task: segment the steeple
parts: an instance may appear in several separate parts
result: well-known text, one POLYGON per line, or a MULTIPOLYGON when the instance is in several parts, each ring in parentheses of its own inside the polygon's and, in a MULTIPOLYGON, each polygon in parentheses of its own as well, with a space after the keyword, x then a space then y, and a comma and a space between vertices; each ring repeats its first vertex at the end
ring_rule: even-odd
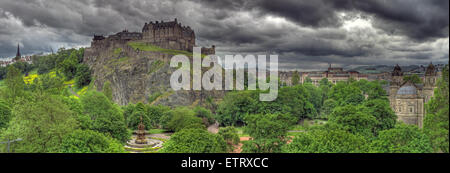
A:
POLYGON ((433 65, 431 61, 427 68, 425 74, 425 76, 436 76, 436 69, 434 65, 433 65))
POLYGON ((16 58, 20 58, 21 56, 19 44, 18 43, 17 48, 16 58))
POLYGON ((401 67, 397 64, 394 68, 393 73, 392 71, 392 76, 402 76, 403 75, 401 67))

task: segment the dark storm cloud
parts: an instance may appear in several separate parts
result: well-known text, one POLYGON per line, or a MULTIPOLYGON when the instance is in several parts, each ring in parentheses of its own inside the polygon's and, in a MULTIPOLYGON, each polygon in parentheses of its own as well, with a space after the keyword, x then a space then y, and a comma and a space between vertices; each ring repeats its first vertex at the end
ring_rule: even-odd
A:
POLYGON ((421 40, 422 39, 445 37, 448 37, 449 31, 449 0, 432 0, 428 1, 418 0, 411 0, 405 1, 395 0, 391 2, 370 0, 365 3, 356 3, 355 7, 362 11, 375 15, 377 20, 375 26, 385 30, 394 34, 404 34, 412 38, 421 40))
POLYGON ((308 0, 170 0, 166 1, 158 0, 78 0, 47 0, 35 1, 21 0, 9 1, 1 0, 0 5, 0 57, 14 56, 17 44, 21 45, 24 54, 42 52, 47 52, 51 49, 55 50, 60 47, 89 46, 93 34, 111 34, 126 29, 130 31, 140 31, 145 22, 178 19, 183 25, 190 26, 196 31, 197 45, 204 46, 216 45, 218 54, 236 53, 251 54, 271 52, 280 54, 280 66, 290 69, 297 68, 326 67, 328 62, 334 62, 341 65, 358 64, 408 63, 436 61, 441 61, 448 56, 448 12, 448 0, 433 0, 429 1, 417 0, 308 0), (348 29, 344 28, 348 22, 353 22, 360 19, 371 22, 369 27, 348 29), (305 63, 315 63, 315 65, 305 65, 305 63))
POLYGON ((175 16, 174 12, 173 2, 157 1, 150 2, 146 1, 129 1, 111 0, 106 1, 102 0, 83 0, 79 1, 67 0, 50 0, 38 1, 17 0, 13 1, 0 1, 0 57, 11 56, 15 55, 15 51, 18 43, 25 48, 22 49, 23 54, 43 52, 48 52, 51 48, 55 50, 60 47, 85 46, 89 45, 90 37, 95 34, 111 34, 126 29, 133 31, 140 31, 143 23, 152 20, 156 20, 171 19, 175 16))
POLYGON ((290 0, 281 0, 277 1, 271 0, 257 0, 247 3, 243 1, 222 0, 210 1, 205 1, 205 5, 209 5, 216 8, 225 8, 236 11, 244 9, 259 9, 261 15, 271 14, 281 16, 304 26, 315 27, 333 27, 341 25, 342 22, 337 15, 338 12, 346 12, 350 11, 361 12, 368 15, 372 15, 376 18, 375 26, 393 34, 399 34, 406 35, 414 39, 420 39, 418 40, 433 38, 448 37, 449 31, 449 0, 391 0, 387 1, 381 0, 290 0))

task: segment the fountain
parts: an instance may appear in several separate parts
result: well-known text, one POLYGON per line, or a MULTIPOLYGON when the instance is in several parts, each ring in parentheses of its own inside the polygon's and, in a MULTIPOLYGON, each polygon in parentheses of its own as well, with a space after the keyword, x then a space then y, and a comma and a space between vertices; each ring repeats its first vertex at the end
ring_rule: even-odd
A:
POLYGON ((147 140, 145 134, 145 125, 143 124, 143 120, 141 115, 140 118, 140 122, 138 126, 137 137, 135 141, 136 144, 147 144, 147 140))
POLYGON ((140 116, 140 122, 138 125, 138 130, 135 132, 136 134, 130 141, 129 140, 125 146, 125 149, 130 152, 135 153, 155 152, 157 150, 162 147, 163 141, 155 139, 151 139, 153 138, 146 136, 149 135, 145 130, 145 125, 144 125, 142 116, 140 116))

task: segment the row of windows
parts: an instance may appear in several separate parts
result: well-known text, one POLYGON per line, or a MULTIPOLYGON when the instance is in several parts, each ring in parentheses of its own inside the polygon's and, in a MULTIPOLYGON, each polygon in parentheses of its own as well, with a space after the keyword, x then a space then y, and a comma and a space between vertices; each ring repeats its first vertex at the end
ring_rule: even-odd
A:
POLYGON ((400 105, 398 108, 398 112, 401 113, 403 112, 401 111, 404 111, 407 111, 402 113, 406 113, 417 113, 415 111, 415 107, 411 107, 411 106, 406 109, 407 110, 404 109, 402 110, 402 107, 400 105))
MULTIPOLYGON (((329 81, 335 84, 340 81, 346 81, 344 80, 331 80, 333 81, 329 81)), ((317 84, 318 83, 321 81, 317 80, 313 80, 313 83, 317 84)))

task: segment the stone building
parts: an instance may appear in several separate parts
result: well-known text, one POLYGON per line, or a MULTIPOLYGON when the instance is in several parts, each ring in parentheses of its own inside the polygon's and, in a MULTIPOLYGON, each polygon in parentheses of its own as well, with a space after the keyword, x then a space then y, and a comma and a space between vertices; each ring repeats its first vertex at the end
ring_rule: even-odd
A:
MULTIPOLYGON (((122 48, 126 49, 126 43, 130 41, 137 41, 142 42, 156 46, 166 49, 170 49, 186 51, 192 52, 194 47, 196 46, 196 40, 195 32, 188 26, 183 26, 176 20, 167 22, 161 21, 162 22, 154 21, 156 22, 145 23, 142 29, 142 32, 130 32, 127 30, 105 37, 101 35, 95 35, 91 43, 91 49, 95 49, 122 48)), ((208 55, 215 54, 215 45, 210 48, 201 47, 202 53, 208 55)))
POLYGON ((392 108, 398 117, 398 120, 403 122, 407 124, 413 124, 419 126, 421 129, 423 126, 423 121, 425 114, 425 110, 424 106, 431 98, 434 94, 434 90, 436 86, 436 83, 438 76, 435 66, 431 63, 427 68, 424 78, 422 78, 424 84, 415 84, 409 81, 403 81, 403 73, 400 66, 396 65, 393 70, 389 88, 389 96, 390 104, 392 108))
POLYGON ((143 38, 144 41, 158 46, 164 48, 169 49, 184 50, 192 52, 192 49, 195 45, 195 32, 188 26, 182 26, 180 22, 179 24, 176 17, 174 21, 166 22, 162 21, 160 22, 156 21, 156 22, 145 23, 145 24, 142 30, 143 38))
POLYGON ((347 81, 351 78, 358 81, 362 79, 368 80, 368 75, 362 74, 356 71, 345 71, 341 68, 331 67, 331 65, 330 65, 327 71, 304 72, 281 72, 280 73, 279 77, 281 82, 282 82, 288 86, 290 86, 292 82, 292 78, 294 74, 294 73, 298 73, 298 74, 300 78, 299 82, 304 83, 308 78, 311 79, 311 80, 314 85, 318 86, 321 80, 325 78, 327 78, 331 83, 335 84, 338 82, 343 81, 347 81))

